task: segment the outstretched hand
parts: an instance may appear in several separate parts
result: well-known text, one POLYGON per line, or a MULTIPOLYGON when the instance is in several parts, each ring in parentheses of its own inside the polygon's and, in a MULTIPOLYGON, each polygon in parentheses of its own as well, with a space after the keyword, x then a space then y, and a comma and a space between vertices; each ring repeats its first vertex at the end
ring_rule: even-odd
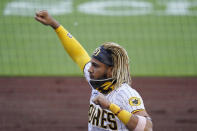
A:
POLYGON ((49 25, 55 29, 59 27, 59 23, 54 19, 53 18, 48 12, 49 11, 43 10, 42 11, 36 12, 35 16, 36 14, 35 18, 36 20, 45 25, 49 25))
POLYGON ((96 105, 100 105, 101 107, 101 108, 105 109, 109 109, 110 103, 111 105, 110 101, 107 100, 104 95, 100 94, 94 98, 93 101, 96 105))

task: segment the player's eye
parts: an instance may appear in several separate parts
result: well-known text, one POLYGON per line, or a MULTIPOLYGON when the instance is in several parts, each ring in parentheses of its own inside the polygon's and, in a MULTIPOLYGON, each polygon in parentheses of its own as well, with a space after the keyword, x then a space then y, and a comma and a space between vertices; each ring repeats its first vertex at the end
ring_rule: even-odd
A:
POLYGON ((99 67, 99 65, 93 62, 92 61, 92 66, 95 67, 99 67))

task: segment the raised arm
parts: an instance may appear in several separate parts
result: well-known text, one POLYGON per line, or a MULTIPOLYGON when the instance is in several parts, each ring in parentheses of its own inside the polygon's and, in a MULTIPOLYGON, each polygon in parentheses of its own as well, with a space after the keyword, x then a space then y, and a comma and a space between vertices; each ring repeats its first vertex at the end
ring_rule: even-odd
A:
POLYGON ((86 63, 90 61, 90 58, 88 54, 85 50, 75 38, 62 26, 51 16, 50 16, 48 12, 44 10, 45 11, 40 11, 36 13, 35 19, 41 23, 45 25, 48 25, 52 27, 56 32, 58 36, 61 41, 61 42, 64 47, 64 48, 70 56, 78 65, 82 71, 86 63))

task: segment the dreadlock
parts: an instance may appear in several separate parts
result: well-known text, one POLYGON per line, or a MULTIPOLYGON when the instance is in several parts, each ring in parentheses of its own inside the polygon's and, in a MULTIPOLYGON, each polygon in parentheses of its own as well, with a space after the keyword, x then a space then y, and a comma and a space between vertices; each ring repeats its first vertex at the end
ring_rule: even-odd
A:
POLYGON ((130 84, 131 82, 131 80, 129 68, 129 58, 127 53, 125 49, 119 45, 115 43, 111 42, 107 42, 103 44, 103 45, 106 50, 110 50, 112 53, 112 57, 114 65, 113 64, 112 73, 112 78, 115 78, 116 80, 115 88, 122 86, 120 85, 124 83, 130 84))

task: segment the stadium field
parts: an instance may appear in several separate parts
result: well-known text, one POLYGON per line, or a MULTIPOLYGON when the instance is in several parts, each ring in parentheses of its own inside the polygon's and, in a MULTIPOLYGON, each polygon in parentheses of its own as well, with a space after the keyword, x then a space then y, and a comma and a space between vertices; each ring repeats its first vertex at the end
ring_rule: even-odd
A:
POLYGON ((87 50, 90 55, 98 45, 107 41, 113 41, 125 47, 128 52, 130 59, 131 69, 132 75, 137 76, 197 76, 197 8, 197 3, 193 0, 145 0, 89 0, 59 0, 55 2, 51 0, 1 0, 0 11, 0 71, 0 76, 78 76, 82 74, 78 68, 65 52, 60 42, 52 29, 44 26, 34 20, 34 13, 39 10, 45 9, 49 11, 64 27, 68 29, 87 50))

